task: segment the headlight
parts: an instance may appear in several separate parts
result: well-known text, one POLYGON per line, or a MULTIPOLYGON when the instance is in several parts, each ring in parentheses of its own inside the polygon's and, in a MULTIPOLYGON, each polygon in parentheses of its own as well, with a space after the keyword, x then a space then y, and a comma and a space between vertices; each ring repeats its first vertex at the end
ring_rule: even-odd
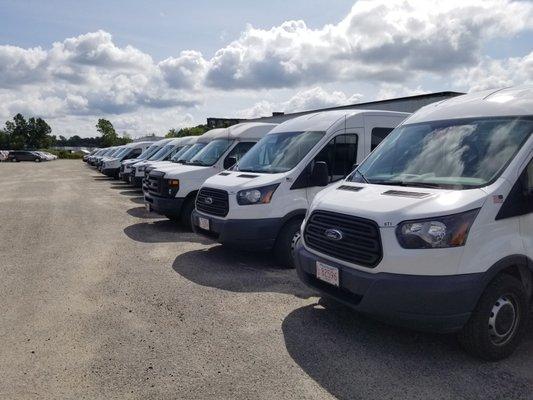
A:
POLYGON ((137 167, 136 168, 138 172, 143 172, 145 170, 146 166, 139 166, 137 167))
POLYGON ((280 184, 275 184, 267 186, 258 188, 244 190, 237 192, 237 201, 239 205, 264 204, 270 203, 273 194, 279 185, 280 184))
POLYGON ((396 235, 401 246, 407 249, 438 248, 443 248, 463 246, 467 239, 470 228, 478 213, 479 209, 475 209, 463 213, 440 217, 402 222, 396 229, 396 235))
POLYGON ((175 179, 170 179, 166 181, 169 188, 171 188, 175 189, 179 188, 179 180, 175 179))

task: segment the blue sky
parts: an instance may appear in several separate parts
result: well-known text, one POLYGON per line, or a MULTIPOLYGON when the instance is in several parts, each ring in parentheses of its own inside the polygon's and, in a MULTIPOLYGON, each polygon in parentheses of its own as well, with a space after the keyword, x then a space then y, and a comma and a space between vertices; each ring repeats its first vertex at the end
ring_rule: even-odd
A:
POLYGON ((292 111, 442 90, 466 91, 533 82, 533 2, 504 0, 451 0, 444 2, 421 0, 307 0, 255 2, 247 1, 103 1, 77 2, 61 0, 37 1, 0 0, 0 122, 19 112, 46 117, 56 134, 90 136, 95 134, 94 125, 99 116, 109 118, 119 131, 139 136, 149 132, 164 133, 170 128, 203 123, 208 116, 245 117, 267 115, 273 111, 292 111))

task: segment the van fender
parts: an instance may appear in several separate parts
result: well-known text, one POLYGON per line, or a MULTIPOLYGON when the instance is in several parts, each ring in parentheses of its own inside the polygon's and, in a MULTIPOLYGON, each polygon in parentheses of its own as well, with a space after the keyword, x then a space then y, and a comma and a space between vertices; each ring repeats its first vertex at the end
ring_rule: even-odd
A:
POLYGON ((511 268, 515 268, 512 274, 522 282, 526 290, 527 295, 531 299, 533 292, 533 261, 525 255, 517 254, 512 254, 501 259, 494 264, 483 274, 482 283, 482 290, 484 290, 493 279, 504 270, 511 268))

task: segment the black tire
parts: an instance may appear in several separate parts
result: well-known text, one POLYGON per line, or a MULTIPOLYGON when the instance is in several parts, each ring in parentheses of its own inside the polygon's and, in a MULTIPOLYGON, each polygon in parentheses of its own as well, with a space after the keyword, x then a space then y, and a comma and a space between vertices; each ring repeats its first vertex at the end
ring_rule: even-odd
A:
POLYGON ((273 249, 276 260, 279 265, 285 268, 294 268, 294 259, 293 254, 294 246, 299 236, 300 229, 303 218, 296 218, 287 222, 280 231, 277 238, 273 249))
POLYGON ((34 160, 35 162, 39 162, 42 161, 38 158, 35 158, 34 160))
POLYGON ((487 287, 483 293, 470 319, 457 336, 459 341, 467 352, 479 358, 490 361, 496 361, 509 357, 514 351, 522 338, 529 314, 529 305, 525 289, 520 281, 508 274, 500 274, 487 287))
POLYGON ((191 219, 192 217, 192 213, 195 207, 194 200, 196 199, 193 197, 189 197, 191 198, 186 199, 185 203, 183 204, 180 216, 180 222, 182 226, 188 230, 192 231, 192 223, 191 219))

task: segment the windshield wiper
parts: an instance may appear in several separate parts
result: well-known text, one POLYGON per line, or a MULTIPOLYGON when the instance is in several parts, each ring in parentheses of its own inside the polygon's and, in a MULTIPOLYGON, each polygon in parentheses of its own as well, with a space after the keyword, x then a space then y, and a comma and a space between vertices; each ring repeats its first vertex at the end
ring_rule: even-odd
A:
POLYGON ((442 185, 434 183, 414 181, 397 181, 379 180, 375 181, 371 180, 372 181, 367 181, 368 183, 382 185, 397 186, 410 187, 408 186, 415 187, 438 188, 442 188, 442 185))

